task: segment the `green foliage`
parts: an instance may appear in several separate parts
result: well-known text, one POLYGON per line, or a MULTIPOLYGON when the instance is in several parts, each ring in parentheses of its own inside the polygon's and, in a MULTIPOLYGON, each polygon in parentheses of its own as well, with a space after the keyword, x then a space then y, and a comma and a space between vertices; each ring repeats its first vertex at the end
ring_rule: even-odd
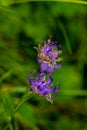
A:
POLYGON ((43 129, 52 130, 86 130, 87 128, 87 78, 86 74, 87 66, 87 26, 86 22, 87 16, 87 2, 79 0, 75 1, 62 0, 57 2, 51 1, 52 2, 47 1, 31 2, 28 0, 0 0, 0 130, 22 130, 20 129, 27 130, 45 130, 43 129), (30 72, 34 69, 39 70, 39 66, 37 63, 37 47, 39 42, 43 45, 43 41, 47 40, 51 34, 53 36, 53 40, 57 40, 62 46, 63 54, 60 56, 63 57, 62 65, 61 69, 59 69, 53 74, 54 80, 54 84, 60 83, 60 90, 57 97, 55 97, 53 106, 48 102, 44 98, 37 95, 33 96, 29 91, 29 84, 28 77, 30 72))
POLYGON ((81 74, 77 71, 75 67, 67 65, 68 66, 64 65, 63 64, 62 69, 56 71, 53 75, 54 79, 54 83, 60 82, 60 87, 61 85, 60 90, 60 96, 58 98, 61 102, 61 100, 65 101, 69 101, 68 100, 70 101, 73 97, 74 99, 74 95, 72 94, 73 92, 73 90, 75 90, 79 91, 82 85, 82 78, 81 74), (64 93, 64 89, 66 92, 67 93, 64 93), (70 91, 69 90, 71 90, 71 94, 70 91))
POLYGON ((24 118, 22 119, 29 121, 31 123, 36 123, 36 121, 35 117, 36 119, 35 115, 34 110, 32 106, 33 105, 30 105, 26 103, 24 103, 24 105, 23 103, 17 112, 16 115, 17 118, 17 114, 18 114, 24 118), (26 114, 25 112, 26 110, 26 114))

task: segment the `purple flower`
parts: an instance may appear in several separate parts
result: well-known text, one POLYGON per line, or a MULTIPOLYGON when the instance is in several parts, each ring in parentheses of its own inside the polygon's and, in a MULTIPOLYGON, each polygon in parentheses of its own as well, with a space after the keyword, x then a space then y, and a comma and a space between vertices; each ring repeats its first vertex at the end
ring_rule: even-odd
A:
POLYGON ((48 39, 45 43, 43 47, 39 45, 39 49, 38 58, 37 59, 40 64, 41 62, 41 69, 40 67, 41 72, 44 72, 45 70, 49 72, 49 73, 53 73, 56 69, 61 67, 61 65, 56 63, 62 60, 59 56, 62 52, 62 51, 57 49, 57 41, 53 42, 52 43, 50 39, 48 39))
POLYGON ((31 87, 30 86, 30 91, 34 91, 33 92, 38 94, 42 96, 45 96, 47 100, 53 101, 50 99, 52 99, 52 95, 53 93, 57 93, 59 89, 55 87, 53 88, 48 87, 51 86, 52 86, 52 82, 53 80, 51 76, 49 77, 44 73, 40 73, 36 78, 34 75, 34 77, 30 74, 29 80, 31 87))
POLYGON ((61 67, 61 66, 62 65, 57 63, 60 62, 62 59, 58 56, 63 52, 60 50, 58 50, 57 43, 58 45, 57 41, 52 42, 51 39, 51 38, 49 39, 45 42, 43 46, 42 47, 39 43, 38 50, 38 55, 37 60, 39 64, 40 62, 40 72, 38 76, 32 76, 32 75, 31 73, 29 77, 30 87, 30 91, 32 91, 34 93, 39 94, 39 95, 44 97, 49 101, 52 103, 53 103, 53 94, 58 93, 59 89, 59 87, 57 88, 52 84, 53 80, 54 79, 50 76, 48 76, 49 73, 50 75, 57 69, 61 67), (46 72, 45 71, 47 71, 47 75, 46 72))

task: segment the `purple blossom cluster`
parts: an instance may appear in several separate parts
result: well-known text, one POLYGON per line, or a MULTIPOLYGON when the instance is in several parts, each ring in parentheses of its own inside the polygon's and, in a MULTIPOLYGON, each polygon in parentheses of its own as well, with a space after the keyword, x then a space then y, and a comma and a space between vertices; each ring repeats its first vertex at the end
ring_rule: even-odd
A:
POLYGON ((40 71, 38 75, 39 76, 32 76, 32 74, 30 74, 29 80, 31 87, 30 86, 30 91, 31 91, 40 95, 46 97, 46 99, 52 102, 53 102, 52 97, 53 99, 52 94, 57 93, 58 93, 59 89, 59 85, 57 88, 51 83, 53 82, 52 73, 57 69, 61 67, 61 64, 57 63, 60 62, 62 59, 58 56, 63 52, 60 50, 58 50, 57 43, 58 45, 57 41, 52 42, 51 39, 47 39, 49 40, 45 41, 44 45, 42 47, 39 43, 38 48, 38 53, 37 60, 40 65, 40 71))

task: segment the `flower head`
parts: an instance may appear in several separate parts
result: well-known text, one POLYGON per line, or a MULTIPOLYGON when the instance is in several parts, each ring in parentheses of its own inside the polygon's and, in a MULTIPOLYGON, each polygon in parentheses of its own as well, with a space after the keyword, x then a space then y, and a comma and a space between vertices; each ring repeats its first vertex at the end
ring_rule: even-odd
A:
POLYGON ((57 44, 58 44, 57 41, 52 42, 51 39, 51 38, 49 39, 45 42, 43 46, 42 46, 39 44, 38 48, 36 48, 38 51, 38 55, 37 59, 39 64, 40 62, 40 72, 38 76, 32 76, 32 75, 31 73, 29 77, 30 87, 30 91, 32 91, 34 93, 39 94, 39 95, 44 97, 49 101, 52 103, 53 103, 53 94, 58 93, 59 89, 59 87, 57 88, 52 84, 53 80, 52 76, 51 75, 55 70, 61 67, 61 66, 62 65, 57 63, 60 62, 62 60, 59 56, 62 52, 62 51, 58 49, 57 44), (47 73, 45 72, 46 70, 47 72, 47 73))
POLYGON ((51 73, 53 73, 55 69, 59 68, 60 67, 62 66, 56 62, 59 62, 63 59, 58 56, 62 53, 62 51, 57 49, 57 41, 53 42, 51 42, 51 39, 48 39, 44 44, 44 46, 41 46, 40 43, 38 48, 39 48, 38 58, 38 62, 41 63, 41 69, 40 67, 41 71, 41 72, 45 71, 45 70, 51 73))
POLYGON ((36 77, 32 77, 34 76, 30 75, 29 80, 31 87, 30 86, 30 91, 34 91, 33 92, 38 94, 42 96, 45 96, 47 100, 52 101, 50 102, 54 101, 52 99, 52 95, 53 93, 57 93, 59 89, 59 88, 54 87, 54 88, 49 87, 52 86, 52 81, 53 81, 52 77, 47 75, 48 74, 42 73, 41 73, 36 77))

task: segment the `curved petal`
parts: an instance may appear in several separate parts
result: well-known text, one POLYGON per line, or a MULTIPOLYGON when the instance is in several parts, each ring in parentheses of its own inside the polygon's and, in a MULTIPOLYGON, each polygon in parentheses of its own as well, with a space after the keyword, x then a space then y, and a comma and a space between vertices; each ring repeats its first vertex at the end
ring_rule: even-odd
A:
POLYGON ((45 95, 54 93, 58 91, 56 87, 54 89, 50 88, 46 88, 40 91, 39 90, 40 95, 44 96, 45 95))
POLYGON ((30 84, 34 87, 36 86, 35 82, 32 77, 31 75, 29 79, 30 84))
POLYGON ((42 79, 43 76, 46 76, 46 74, 42 72, 42 74, 41 72, 37 78, 37 81, 42 79))
POLYGON ((56 69, 61 67, 63 65, 59 64, 55 64, 54 68, 55 66, 55 70, 56 69))
POLYGON ((51 76, 48 80, 49 81, 47 81, 41 85, 44 87, 47 87, 51 84, 53 80, 51 76))

